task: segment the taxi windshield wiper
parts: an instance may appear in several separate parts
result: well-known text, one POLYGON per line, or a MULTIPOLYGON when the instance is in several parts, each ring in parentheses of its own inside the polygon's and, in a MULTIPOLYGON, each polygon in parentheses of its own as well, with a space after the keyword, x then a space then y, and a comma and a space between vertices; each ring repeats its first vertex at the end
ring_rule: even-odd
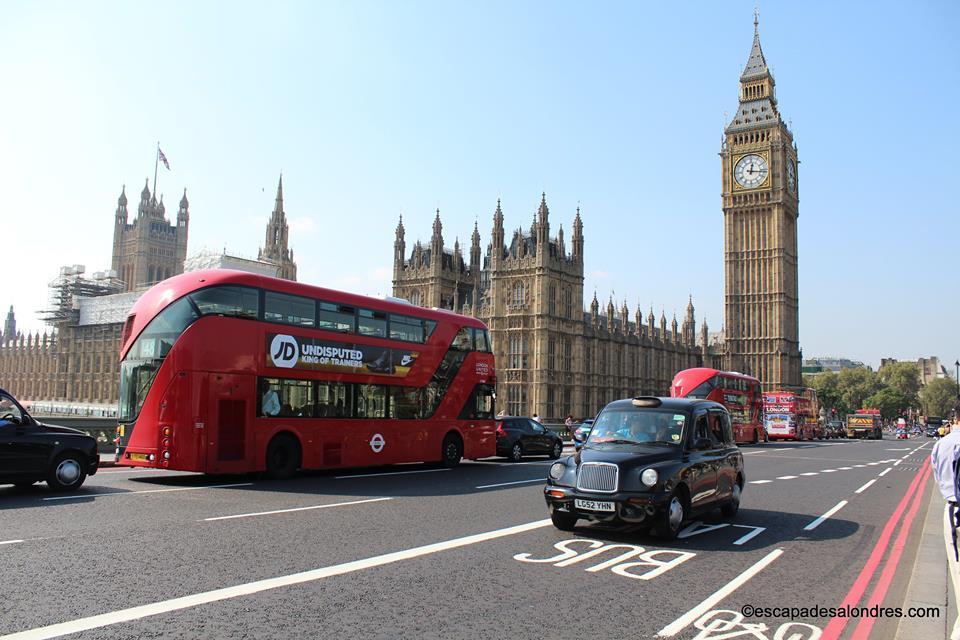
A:
POLYGON ((603 440, 598 442, 609 444, 647 444, 644 442, 634 440, 624 439, 614 439, 612 440, 603 440))

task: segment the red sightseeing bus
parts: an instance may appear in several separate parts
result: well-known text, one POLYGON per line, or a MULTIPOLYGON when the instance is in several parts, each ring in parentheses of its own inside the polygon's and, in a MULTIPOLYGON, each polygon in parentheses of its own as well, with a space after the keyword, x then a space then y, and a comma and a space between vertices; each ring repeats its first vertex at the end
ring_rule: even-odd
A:
POLYGON ((126 320, 121 340, 117 462, 123 465, 216 473, 266 472, 272 477, 289 477, 299 468, 351 467, 438 460, 451 467, 462 459, 494 456, 496 445, 493 406, 496 377, 488 330, 481 321, 450 312, 420 308, 399 300, 371 298, 228 269, 184 273, 157 284, 139 298, 126 320))
POLYGON ((724 405, 730 414, 733 425, 734 436, 737 443, 756 443, 767 439, 762 422, 762 411, 761 384, 756 378, 740 373, 722 371, 710 368, 689 368, 676 374, 671 385, 671 397, 685 397, 711 400, 724 405))
POLYGON ((765 428, 770 438, 777 439, 812 440, 816 437, 822 438, 823 434, 818 429, 818 419, 819 405, 815 389, 803 388, 796 391, 773 391, 763 394, 765 428))

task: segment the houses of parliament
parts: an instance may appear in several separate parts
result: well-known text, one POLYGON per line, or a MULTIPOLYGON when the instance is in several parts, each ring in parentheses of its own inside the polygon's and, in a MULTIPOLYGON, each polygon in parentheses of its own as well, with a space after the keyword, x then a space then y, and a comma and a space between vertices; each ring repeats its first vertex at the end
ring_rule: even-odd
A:
MULTIPOLYGON (((799 344, 797 263, 798 163, 796 144, 779 111, 774 80, 761 49, 758 26, 755 19, 753 43, 739 82, 739 106, 725 129, 720 155, 724 233, 724 331, 711 335, 705 322, 697 323, 692 299, 681 321, 633 308, 594 296, 584 310, 585 219, 577 208, 568 241, 561 226, 554 233, 546 194, 542 194, 531 228, 507 233, 501 201, 494 207, 489 241, 484 246, 475 223, 469 247, 446 248, 440 211, 436 211, 429 243, 408 243, 402 218, 396 229, 393 260, 393 294, 418 305, 451 309, 482 319, 491 330, 498 371, 498 407, 513 415, 538 414, 549 420, 592 415, 611 399, 646 394, 666 395, 675 372, 698 365, 739 371, 756 376, 769 388, 800 386, 801 354, 799 344)), ((0 385, 28 401, 61 400, 106 404, 116 403, 120 324, 142 288, 184 270, 190 206, 184 193, 174 222, 168 222, 163 204, 144 187, 133 223, 128 222, 126 191, 121 194, 115 216, 112 270, 116 281, 105 284, 124 306, 123 313, 111 317, 107 309, 97 310, 96 297, 85 298, 88 309, 57 315, 53 337, 18 335, 12 308, 0 342, 0 385)), ((296 280, 296 265, 289 247, 281 181, 259 260, 243 268, 266 268, 269 274, 296 280)), ((202 266, 238 266, 221 262, 202 266)))

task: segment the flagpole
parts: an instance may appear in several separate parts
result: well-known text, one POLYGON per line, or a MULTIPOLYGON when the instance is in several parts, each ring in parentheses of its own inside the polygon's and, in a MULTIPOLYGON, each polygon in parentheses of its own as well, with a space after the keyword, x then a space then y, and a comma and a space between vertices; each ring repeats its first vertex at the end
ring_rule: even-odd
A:
POLYGON ((159 156, 160 149, 158 140, 155 158, 155 165, 154 188, 154 199, 157 200, 157 175, 159 156))

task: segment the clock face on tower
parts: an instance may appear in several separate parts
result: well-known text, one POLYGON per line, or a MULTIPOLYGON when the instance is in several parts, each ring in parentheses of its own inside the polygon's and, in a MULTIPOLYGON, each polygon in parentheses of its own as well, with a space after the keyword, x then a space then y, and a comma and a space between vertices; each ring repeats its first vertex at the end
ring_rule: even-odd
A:
POLYGON ((768 168, 766 160, 762 156, 755 154, 749 154, 740 158, 737 162, 734 169, 734 176, 737 183, 743 188, 750 189, 758 187, 765 182, 768 175, 768 168))
POLYGON ((787 178, 788 188, 790 192, 795 193, 797 192, 796 170, 794 161, 788 159, 787 164, 787 178))

